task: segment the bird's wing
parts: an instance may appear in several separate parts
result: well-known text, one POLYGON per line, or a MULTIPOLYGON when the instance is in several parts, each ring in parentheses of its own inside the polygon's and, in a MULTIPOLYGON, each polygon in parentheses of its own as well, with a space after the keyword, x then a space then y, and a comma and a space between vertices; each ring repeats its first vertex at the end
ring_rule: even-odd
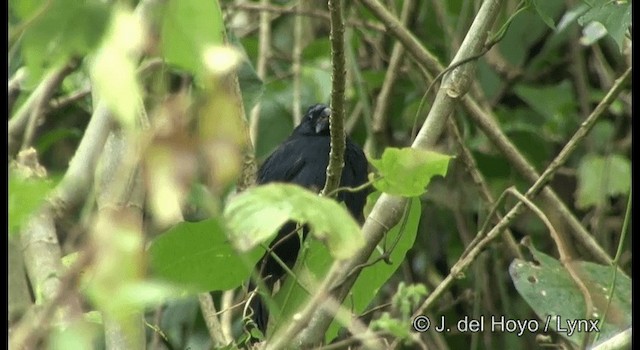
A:
POLYGON ((299 173, 303 168, 306 162, 299 152, 296 152, 296 147, 299 147, 294 140, 288 140, 275 150, 265 161, 261 167, 258 174, 258 183, 281 182, 291 182, 299 173), (296 156, 296 160, 292 158, 296 156))

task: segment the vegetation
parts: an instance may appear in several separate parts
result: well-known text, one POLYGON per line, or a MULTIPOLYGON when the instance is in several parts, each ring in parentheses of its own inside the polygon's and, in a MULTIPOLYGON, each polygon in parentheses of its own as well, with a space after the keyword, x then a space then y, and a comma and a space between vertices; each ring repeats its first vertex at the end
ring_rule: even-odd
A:
MULTIPOLYGON (((9 226, 9 343, 11 349, 48 349, 359 348, 581 348, 597 344, 626 349, 631 337, 631 217, 631 1, 458 0, 446 1, 384 0, 339 1, 221 0, 139 1, 9 0, 8 66, 9 226), (292 185, 253 186, 258 165, 290 132, 307 106, 320 102, 332 105, 332 139, 339 145, 342 128, 365 149, 371 169, 364 225, 353 221, 345 208, 326 198, 335 194, 337 181, 331 175, 321 195, 292 185), (290 218, 309 224, 312 230, 289 277, 269 302, 272 312, 268 334, 260 334, 246 325, 247 280, 280 226, 290 218), (251 344, 250 335, 263 341, 251 344)), ((338 174, 339 154, 329 165, 328 173, 338 174)))

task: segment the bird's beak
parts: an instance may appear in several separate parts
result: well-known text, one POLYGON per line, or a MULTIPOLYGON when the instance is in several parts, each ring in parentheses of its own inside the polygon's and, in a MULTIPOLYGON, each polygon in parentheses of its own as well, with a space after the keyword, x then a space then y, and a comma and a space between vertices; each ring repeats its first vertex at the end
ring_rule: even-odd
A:
POLYGON ((322 112, 316 123, 315 130, 316 133, 320 133, 321 131, 328 130, 329 128, 329 117, 331 114, 331 110, 327 106, 322 112))

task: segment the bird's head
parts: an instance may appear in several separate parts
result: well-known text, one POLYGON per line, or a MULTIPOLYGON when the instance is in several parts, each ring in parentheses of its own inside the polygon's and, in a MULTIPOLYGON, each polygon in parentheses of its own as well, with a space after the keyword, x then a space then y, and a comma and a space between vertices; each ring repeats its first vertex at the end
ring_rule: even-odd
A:
POLYGON ((331 109, 327 106, 323 104, 315 104, 308 108, 299 127, 303 129, 303 133, 309 135, 329 135, 329 117, 331 114, 331 109))

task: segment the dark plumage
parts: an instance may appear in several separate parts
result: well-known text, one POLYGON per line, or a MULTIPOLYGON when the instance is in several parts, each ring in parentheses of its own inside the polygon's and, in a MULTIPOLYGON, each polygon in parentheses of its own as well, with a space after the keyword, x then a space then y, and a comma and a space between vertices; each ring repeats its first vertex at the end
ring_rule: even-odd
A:
MULTIPOLYGON (((258 173, 257 183, 262 184, 273 182, 284 182, 298 184, 318 192, 324 187, 326 176, 326 169, 329 161, 330 143, 329 116, 331 111, 326 105, 317 104, 308 108, 301 122, 287 139, 265 160, 258 173)), ((357 187, 367 181, 368 167, 366 158, 361 148, 355 144, 347 136, 344 160, 344 165, 340 183, 340 187, 357 187)), ((296 228, 296 223, 291 222, 284 225, 273 242, 271 248, 275 253, 288 267, 292 268, 297 258, 300 247, 299 235, 291 234, 296 228), (287 240, 281 240, 288 235, 287 240)), ((258 264, 256 268, 270 292, 276 281, 284 276, 285 271, 269 254, 265 254, 258 264)), ((367 190, 354 193, 342 191, 338 194, 337 199, 344 202, 352 216, 357 220, 362 221, 362 210, 366 200, 367 190)), ((257 294, 252 300, 253 320, 261 331, 265 334, 268 318, 268 310, 257 294)), ((250 283, 250 290, 255 289, 255 283, 250 283)), ((306 237, 306 228, 303 233, 306 237)))

